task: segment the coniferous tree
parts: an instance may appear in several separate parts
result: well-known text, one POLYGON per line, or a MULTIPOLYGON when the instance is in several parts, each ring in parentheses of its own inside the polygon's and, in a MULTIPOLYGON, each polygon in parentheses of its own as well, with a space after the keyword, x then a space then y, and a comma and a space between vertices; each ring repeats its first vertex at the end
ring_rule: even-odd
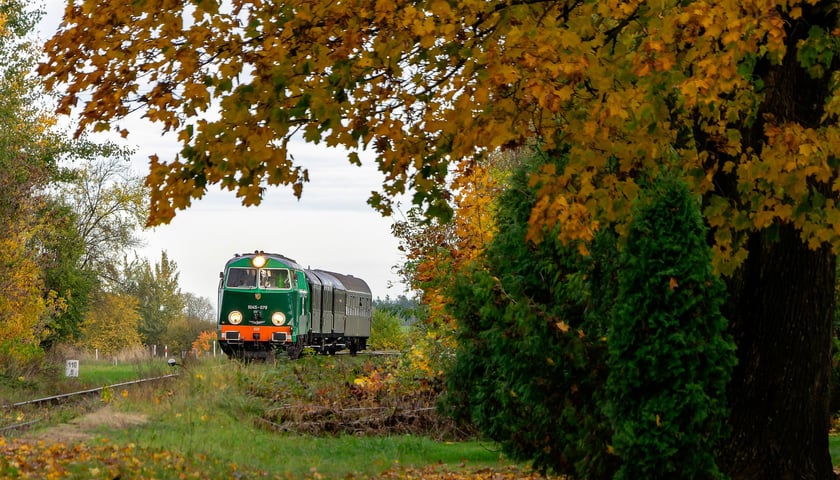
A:
POLYGON ((504 452, 515 459, 532 461, 537 468, 593 479, 612 478, 617 459, 608 452, 609 429, 599 403, 606 376, 605 309, 595 305, 610 305, 610 301, 593 301, 591 291, 610 292, 611 267, 605 264, 595 268, 593 259, 610 259, 615 245, 605 228, 602 237, 591 245, 593 255, 588 259, 581 252, 582 244, 565 245, 549 236, 539 244, 527 241, 528 220, 537 186, 529 185, 528 174, 545 160, 532 157, 511 179, 509 186, 499 199, 497 224, 503 226, 488 246, 486 254, 466 274, 456 275, 449 293, 451 313, 458 319, 456 360, 448 374, 449 388, 446 401, 456 418, 471 421, 486 435, 500 443, 504 452))
POLYGON ((727 415, 725 392, 735 361, 733 341, 726 331, 727 322, 719 311, 724 299, 722 282, 713 274, 705 229, 697 205, 682 182, 667 177, 656 185, 649 200, 638 208, 631 223, 619 275, 619 293, 609 338, 608 414, 614 426, 613 446, 621 461, 617 479, 717 478, 721 476, 715 460, 715 447, 723 432, 722 426, 727 415))

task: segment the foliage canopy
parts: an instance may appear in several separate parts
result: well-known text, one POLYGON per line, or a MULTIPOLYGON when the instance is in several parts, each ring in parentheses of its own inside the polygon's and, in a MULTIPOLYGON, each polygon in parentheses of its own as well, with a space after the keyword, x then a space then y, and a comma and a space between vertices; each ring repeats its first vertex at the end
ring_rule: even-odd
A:
POLYGON ((569 165, 561 172, 548 167, 532 218, 532 237, 539 238, 542 225, 579 225, 561 230, 564 237, 590 237, 598 221, 619 219, 637 193, 636 172, 676 162, 692 175, 694 191, 710 192, 717 171, 735 174, 742 201, 712 195, 704 212, 715 233, 718 265, 729 272, 745 255, 737 232, 766 227, 774 220, 794 222, 810 242, 838 241, 840 222, 834 200, 808 186, 813 179, 839 190, 833 171, 840 138, 836 123, 840 103, 830 91, 821 125, 807 125, 758 109, 767 92, 761 69, 794 58, 816 79, 828 76, 837 40, 831 26, 811 25, 790 56, 785 42, 807 14, 821 11, 822 6, 801 2, 642 2, 425 1, 264 2, 236 0, 229 4, 214 0, 195 3, 148 1, 125 4, 89 0, 68 5, 60 31, 46 44, 47 60, 38 68, 49 86, 66 89, 59 111, 69 113, 78 106, 79 128, 120 129, 118 122, 135 109, 177 135, 183 147, 176 160, 152 158, 149 184, 154 187, 150 223, 166 222, 214 183, 235 191, 245 204, 258 204, 265 185, 291 185, 298 196, 309 172, 293 160, 288 147, 293 136, 351 149, 350 160, 357 163, 359 149, 372 149, 385 178, 383 192, 372 194, 371 204, 390 212, 388 196, 411 187, 430 213, 448 212, 443 180, 451 159, 467 159, 536 137, 547 151, 561 141, 572 146, 569 165), (757 149, 742 132, 750 124, 762 139, 757 149))
POLYGON ((91 351, 97 350, 103 357, 114 355, 125 349, 141 347, 141 339, 138 329, 142 320, 138 310, 138 298, 128 295, 102 292, 94 296, 91 307, 86 314, 81 326, 84 347, 91 351))
MULTIPOLYGON (((179 274, 176 263, 168 257, 166 252, 162 250, 160 260, 153 264, 148 260, 142 261, 136 258, 131 262, 125 261, 123 268, 124 277, 119 284, 120 290, 116 293, 123 293, 138 298, 138 308, 141 318, 138 328, 143 345, 162 345, 166 339, 167 329, 177 320, 182 323, 187 321, 184 317, 185 299, 178 285, 178 278, 179 274)), ((197 336, 197 331, 186 344, 186 339, 182 339, 182 346, 189 347, 189 343, 197 336)))

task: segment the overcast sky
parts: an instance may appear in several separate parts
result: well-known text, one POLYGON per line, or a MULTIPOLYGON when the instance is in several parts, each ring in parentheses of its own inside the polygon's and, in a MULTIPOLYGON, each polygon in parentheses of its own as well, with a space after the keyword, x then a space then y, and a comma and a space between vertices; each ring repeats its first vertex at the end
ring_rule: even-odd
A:
MULTIPOLYGON (((399 242, 390 234, 392 219, 384 218, 365 203, 372 189, 378 190, 382 179, 368 155, 364 167, 353 166, 348 162, 344 151, 297 142, 291 149, 296 161, 310 170, 310 182, 304 185, 302 200, 297 201, 289 188, 270 189, 259 207, 243 207, 233 193, 211 187, 210 192, 186 211, 179 211, 171 223, 142 233, 148 245, 137 254, 156 262, 164 249, 178 265, 181 290, 209 298, 215 307, 220 270, 234 253, 246 253, 258 250, 282 254, 295 260, 302 265, 351 275, 364 279, 371 288, 374 298, 396 297, 405 292, 393 267, 403 261, 397 247, 399 242)), ((138 173, 147 174, 149 155, 156 154, 163 160, 171 160, 180 147, 172 137, 161 136, 161 127, 136 119, 127 124, 131 133, 125 141, 115 136, 106 137, 135 150, 133 164, 138 173)), ((49 0, 45 3, 47 15, 40 24, 40 36, 46 39, 56 30, 63 13, 65 1, 49 0)))

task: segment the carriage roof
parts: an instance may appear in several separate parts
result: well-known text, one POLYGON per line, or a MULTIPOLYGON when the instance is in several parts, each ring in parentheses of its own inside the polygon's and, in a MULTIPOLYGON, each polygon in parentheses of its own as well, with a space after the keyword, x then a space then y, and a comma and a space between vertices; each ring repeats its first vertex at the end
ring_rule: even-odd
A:
POLYGON ((369 287, 365 281, 359 278, 348 275, 322 270, 314 270, 320 277, 323 273, 338 281, 340 285, 342 285, 345 290, 353 292, 364 293, 370 295, 371 291, 369 287))

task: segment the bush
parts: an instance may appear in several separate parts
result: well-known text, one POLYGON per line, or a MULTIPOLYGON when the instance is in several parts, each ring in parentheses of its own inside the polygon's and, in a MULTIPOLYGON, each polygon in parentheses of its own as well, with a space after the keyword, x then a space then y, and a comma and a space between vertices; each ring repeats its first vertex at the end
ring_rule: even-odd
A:
POLYGON ((373 313, 369 343, 369 348, 384 350, 406 350, 407 335, 403 329, 400 317, 390 312, 383 310, 375 309, 373 313))
POLYGON ((21 342, 14 340, 0 342, 0 376, 6 377, 10 379, 25 378, 34 377, 42 373, 45 367, 45 353, 38 345, 21 342))
POLYGON ((706 231, 697 205, 690 196, 687 187, 679 181, 665 178, 653 191, 650 199, 638 208, 631 223, 619 276, 619 292, 609 343, 608 414, 614 425, 613 447, 622 461, 616 479, 661 478, 720 478, 721 474, 715 462, 715 445, 722 436, 722 426, 727 416, 725 389, 735 363, 735 344, 726 332, 727 324, 719 309, 725 297, 722 283, 712 272, 710 251, 706 243, 706 231))
POLYGON ((556 232, 546 232, 539 245, 526 241, 536 185, 529 183, 529 172, 542 158, 514 174, 509 188, 499 197, 496 223, 504 226, 487 247, 485 255, 455 276, 447 293, 451 313, 457 320, 457 356, 448 372, 445 405, 456 419, 473 422, 485 435, 501 444, 503 452, 515 459, 531 461, 537 468, 587 479, 628 478, 714 478, 721 475, 715 463, 716 443, 722 436, 726 416, 725 389, 735 361, 733 340, 725 333, 727 325, 719 310, 725 293, 721 281, 713 275, 701 216, 682 182, 666 180, 635 214, 623 255, 618 255, 618 237, 604 224, 588 244, 561 244, 556 232))

